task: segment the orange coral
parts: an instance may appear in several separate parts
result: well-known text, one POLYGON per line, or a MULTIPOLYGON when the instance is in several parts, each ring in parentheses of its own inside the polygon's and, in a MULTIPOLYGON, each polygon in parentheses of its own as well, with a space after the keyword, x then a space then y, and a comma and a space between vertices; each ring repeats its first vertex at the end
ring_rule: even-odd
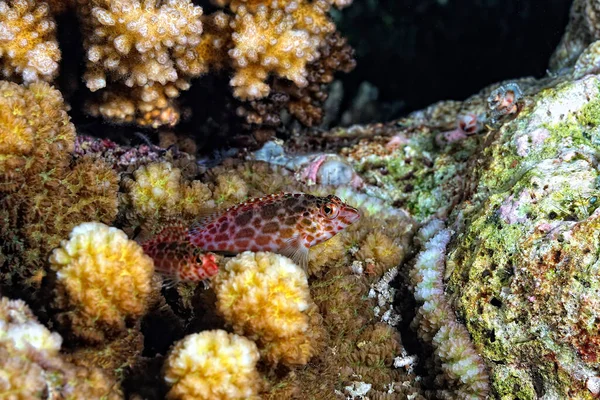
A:
POLYGON ((31 82, 40 80, 51 81, 57 74, 60 55, 55 33, 55 23, 49 12, 48 3, 31 0, 14 0, 9 2, 0 1, 0 63, 2 75, 9 79, 15 79, 25 82, 31 82))

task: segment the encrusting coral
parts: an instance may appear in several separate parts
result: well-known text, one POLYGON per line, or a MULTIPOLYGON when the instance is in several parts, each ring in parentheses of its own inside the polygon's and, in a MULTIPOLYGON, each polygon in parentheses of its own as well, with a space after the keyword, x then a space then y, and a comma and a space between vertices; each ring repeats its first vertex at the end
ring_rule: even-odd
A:
POLYGON ((68 399, 123 399, 121 391, 115 383, 97 368, 81 368, 64 361, 59 352, 62 342, 60 335, 52 332, 38 322, 33 314, 22 300, 12 300, 2 297, 0 303, 0 393, 4 399, 39 399, 52 397, 68 399))
POLYGON ((259 359, 259 353, 255 343, 245 337, 219 330, 213 330, 189 335, 177 342, 170 352, 164 365, 164 379, 171 388, 167 394, 168 399, 232 400, 237 399, 258 399, 258 393, 261 383, 256 366, 259 359))
POLYGON ((56 306, 63 311, 57 318, 69 323, 73 334, 90 341, 102 341, 107 334, 115 334, 124 330, 127 322, 141 317, 146 311, 151 290, 151 282, 154 269, 152 259, 148 257, 137 243, 128 239, 124 232, 100 223, 83 223, 74 228, 69 239, 62 242, 60 247, 54 250, 50 258, 51 268, 56 271, 57 281, 56 306))
POLYGON ((58 74, 58 65, 61 55, 56 38, 55 28, 56 24, 50 12, 49 6, 45 1, 25 0, 0 1, 0 70, 4 78, 11 79, 27 83, 40 80, 49 81, 53 80, 58 74))
POLYGON ((10 82, 0 82, 0 109, 5 110, 0 115, 0 218, 2 222, 0 232, 0 281, 8 291, 20 288, 38 288, 45 274, 44 265, 49 253, 76 225, 89 220, 111 223, 117 212, 117 175, 109 165, 100 159, 85 156, 73 163, 71 155, 74 147, 75 130, 67 115, 61 94, 45 82, 32 83, 26 88, 10 82))
POLYGON ((213 286, 217 296, 217 308, 236 333, 241 334, 256 341, 261 351, 262 357, 270 364, 275 365, 279 363, 289 366, 306 364, 320 349, 324 334, 321 318, 317 308, 310 296, 307 279, 303 270, 289 259, 277 254, 260 252, 256 253, 244 252, 231 260, 225 265, 215 279, 213 286))

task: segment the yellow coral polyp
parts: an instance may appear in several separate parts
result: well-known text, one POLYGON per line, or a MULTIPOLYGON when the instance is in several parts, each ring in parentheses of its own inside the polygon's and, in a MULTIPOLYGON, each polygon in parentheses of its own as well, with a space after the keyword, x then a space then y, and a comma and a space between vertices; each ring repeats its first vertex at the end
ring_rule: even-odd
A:
POLYGON ((164 379, 171 388, 167 395, 168 399, 228 400, 239 399, 256 399, 260 382, 259 374, 256 369, 256 364, 259 359, 259 353, 254 342, 236 334, 228 333, 222 330, 213 330, 189 335, 177 343, 170 352, 164 366, 164 379))
POLYGON ((50 81, 57 75, 60 52, 56 38, 55 29, 56 25, 50 13, 48 3, 31 0, 14 0, 8 2, 0 1, 0 63, 2 75, 10 79, 17 79, 26 83, 42 80, 50 81))
POLYGON ((216 277, 214 287, 217 297, 217 307, 219 311, 236 332, 257 341, 264 359, 271 364, 300 365, 306 364, 318 350, 322 334, 321 320, 316 307, 310 296, 307 279, 303 270, 286 257, 277 254, 264 252, 244 252, 229 261, 216 277))
POLYGON ((166 217, 196 217, 202 210, 209 208, 207 204, 212 195, 208 186, 199 181, 185 182, 182 178, 182 171, 166 161, 142 166, 134 172, 134 180, 125 180, 124 184, 128 191, 128 198, 136 213, 143 219, 166 217))
POLYGON ((68 166, 70 155, 67 153, 72 151, 74 146, 75 132, 74 126, 70 123, 60 92, 44 82, 33 82, 26 88, 13 83, 0 81, 0 144, 0 179, 9 180, 3 177, 17 171, 17 182, 22 182, 32 178, 34 174, 51 169, 56 173, 68 166))
POLYGON ((134 172, 135 182, 129 192, 133 205, 140 214, 149 215, 159 212, 163 209, 173 207, 177 204, 181 196, 180 184, 181 176, 181 171, 167 162, 155 163, 140 167, 134 172))
POLYGON ((135 241, 129 240, 121 230, 96 222, 82 223, 73 229, 68 240, 63 240, 60 247, 54 250, 50 258, 51 268, 56 272, 59 297, 66 296, 63 300, 77 325, 73 327, 74 333, 87 337, 86 330, 94 328, 97 324, 117 331, 124 329, 126 319, 141 317, 145 312, 151 288, 151 281, 154 270, 152 259, 144 254, 143 250, 135 241))

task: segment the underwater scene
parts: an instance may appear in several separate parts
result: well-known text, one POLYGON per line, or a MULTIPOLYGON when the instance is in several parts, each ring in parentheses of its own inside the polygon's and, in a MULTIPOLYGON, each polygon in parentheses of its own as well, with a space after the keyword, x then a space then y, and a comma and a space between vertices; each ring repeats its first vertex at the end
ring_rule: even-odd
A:
POLYGON ((0 0, 0 400, 55 399, 205 400, 588 399, 600 398, 600 0, 0 0))

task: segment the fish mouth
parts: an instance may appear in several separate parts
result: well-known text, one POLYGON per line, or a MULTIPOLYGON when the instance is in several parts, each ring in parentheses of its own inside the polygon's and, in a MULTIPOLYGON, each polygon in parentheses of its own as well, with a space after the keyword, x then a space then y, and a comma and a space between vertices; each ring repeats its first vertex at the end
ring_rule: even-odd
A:
POLYGON ((361 215, 359 211, 356 209, 352 207, 347 207, 342 211, 342 215, 344 219, 345 220, 346 220, 348 224, 351 224, 355 222, 360 219, 361 215))

